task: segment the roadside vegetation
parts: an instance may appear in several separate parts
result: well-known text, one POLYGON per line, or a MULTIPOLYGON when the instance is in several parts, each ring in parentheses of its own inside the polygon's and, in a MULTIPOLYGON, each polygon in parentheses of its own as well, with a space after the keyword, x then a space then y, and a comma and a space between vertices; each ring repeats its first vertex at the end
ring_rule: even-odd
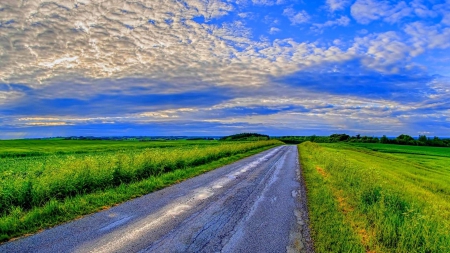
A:
POLYGON ((351 144, 343 143, 321 144, 305 142, 299 145, 299 150, 303 173, 306 182, 311 232, 316 252, 450 252, 450 165, 450 150, 446 148, 392 145, 361 143, 351 144))
POLYGON ((1 141, 1 145, 9 142, 15 145, 2 145, 0 149, 0 197, 0 242, 28 233, 32 233, 44 228, 52 226, 150 192, 256 153, 281 144, 278 140, 246 142, 190 141, 154 142, 133 142, 91 141, 55 140, 39 142, 40 141, 1 141))
POLYGON ((450 138, 441 138, 437 137, 429 138, 425 135, 421 135, 416 139, 408 135, 402 134, 395 138, 389 138, 384 135, 380 138, 371 136, 359 136, 361 135, 352 136, 345 134, 333 134, 329 136, 285 136, 275 138, 288 144, 299 144, 308 141, 318 143, 336 143, 340 142, 355 143, 374 143, 391 144, 402 145, 425 146, 446 147, 450 147, 450 138))

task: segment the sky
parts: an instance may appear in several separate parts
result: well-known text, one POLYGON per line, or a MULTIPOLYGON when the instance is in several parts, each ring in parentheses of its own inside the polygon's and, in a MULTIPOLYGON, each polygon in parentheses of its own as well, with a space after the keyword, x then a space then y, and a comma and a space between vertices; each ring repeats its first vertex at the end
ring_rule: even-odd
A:
POLYGON ((407 134, 450 137, 450 0, 383 0, 297 0, 132 0, 62 0, 56 1, 34 0, 1 0, 0 5, 0 139, 8 139, 65 136, 151 136, 169 135, 212 136, 251 132, 273 135, 327 135, 335 133, 358 134, 372 136, 407 134))

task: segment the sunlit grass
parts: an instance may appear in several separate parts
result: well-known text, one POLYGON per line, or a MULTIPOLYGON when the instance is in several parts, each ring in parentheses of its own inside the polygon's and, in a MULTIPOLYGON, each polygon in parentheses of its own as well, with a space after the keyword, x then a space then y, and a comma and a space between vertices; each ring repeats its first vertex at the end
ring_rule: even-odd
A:
POLYGON ((404 147, 385 145, 386 147, 375 144, 372 149, 384 150, 378 153, 370 149, 342 144, 330 144, 320 145, 309 142, 299 145, 303 171, 307 184, 312 233, 317 252, 450 252, 450 168, 450 157, 446 156, 449 149, 439 149, 427 147, 404 147), (389 153, 390 148, 394 153, 389 153))

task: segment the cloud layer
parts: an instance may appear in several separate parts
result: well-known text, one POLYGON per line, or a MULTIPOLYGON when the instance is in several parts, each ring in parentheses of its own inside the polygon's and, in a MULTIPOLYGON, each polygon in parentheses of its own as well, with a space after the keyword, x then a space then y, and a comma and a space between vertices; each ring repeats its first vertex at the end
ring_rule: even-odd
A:
POLYGON ((379 134, 383 132, 418 134, 426 131, 436 135, 446 135, 450 127, 448 98, 450 86, 445 56, 450 54, 450 1, 412 1, 395 2, 374 0, 340 1, 330 0, 308 3, 298 1, 160 0, 126 2, 117 0, 98 1, 82 0, 20 2, 8 0, 0 2, 0 129, 3 133, 0 139, 42 135, 42 129, 53 129, 68 134, 86 133, 85 129, 116 135, 125 127, 141 134, 174 134, 169 129, 175 132, 223 134, 249 129, 278 134, 347 131, 353 133, 379 134), (147 126, 157 132, 142 131, 147 126))

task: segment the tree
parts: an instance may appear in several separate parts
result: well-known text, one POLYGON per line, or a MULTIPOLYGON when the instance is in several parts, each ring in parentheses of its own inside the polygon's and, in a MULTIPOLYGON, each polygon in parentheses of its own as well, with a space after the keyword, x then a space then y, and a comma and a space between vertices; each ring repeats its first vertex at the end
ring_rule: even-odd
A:
POLYGON ((390 142, 388 138, 387 139, 386 135, 383 135, 380 139, 380 143, 388 144, 390 142))
POLYGON ((403 145, 414 145, 415 143, 414 144, 414 139, 410 136, 408 135, 403 134, 399 135, 396 139, 397 143, 403 145))
POLYGON ((431 141, 431 145, 434 146, 445 146, 445 143, 439 138, 435 136, 431 141))
POLYGON ((428 139, 427 138, 425 135, 419 135, 419 139, 418 140, 424 143, 426 143, 428 139))
POLYGON ((330 134, 330 138, 329 136, 331 142, 333 142, 346 141, 350 139, 350 136, 346 134, 332 134, 331 136, 330 134))
POLYGON ((424 135, 419 135, 418 141, 419 145, 423 145, 424 146, 428 145, 429 141, 427 137, 424 135))

